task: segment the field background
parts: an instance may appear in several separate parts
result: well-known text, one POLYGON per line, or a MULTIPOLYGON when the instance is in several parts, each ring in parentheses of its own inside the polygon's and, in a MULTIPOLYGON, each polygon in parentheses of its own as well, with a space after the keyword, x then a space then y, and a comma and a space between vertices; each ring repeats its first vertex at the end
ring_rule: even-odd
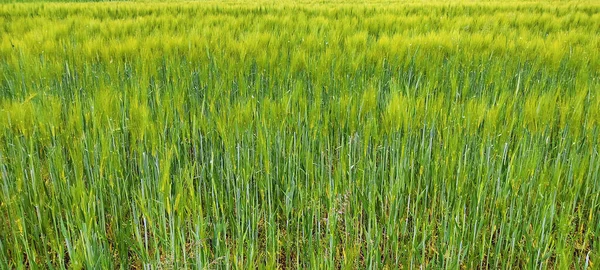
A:
POLYGON ((600 266, 600 4, 594 1, 546 2, 340 2, 275 2, 85 3, 0 3, 0 268, 56 268, 87 269, 140 268, 385 268, 592 269, 600 266))

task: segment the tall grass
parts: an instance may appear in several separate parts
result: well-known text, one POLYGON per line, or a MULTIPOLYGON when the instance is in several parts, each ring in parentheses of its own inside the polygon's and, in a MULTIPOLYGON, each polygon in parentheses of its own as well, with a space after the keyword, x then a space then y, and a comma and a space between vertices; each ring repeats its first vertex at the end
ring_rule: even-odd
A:
POLYGON ((600 262, 600 145, 600 6, 593 3, 446 3, 398 4, 215 4, 0 4, 0 268, 246 268, 573 268, 594 269, 600 262))

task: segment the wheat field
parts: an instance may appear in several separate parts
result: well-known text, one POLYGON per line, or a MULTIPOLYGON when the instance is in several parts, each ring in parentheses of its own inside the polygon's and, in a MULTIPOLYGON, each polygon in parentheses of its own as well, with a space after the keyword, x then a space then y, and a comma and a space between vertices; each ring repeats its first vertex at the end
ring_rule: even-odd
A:
POLYGON ((460 269, 597 269, 600 263, 600 3, 593 1, 478 2, 474 1, 325 1, 309 2, 127 2, 69 3, 45 2, 0 4, 0 269, 460 269))

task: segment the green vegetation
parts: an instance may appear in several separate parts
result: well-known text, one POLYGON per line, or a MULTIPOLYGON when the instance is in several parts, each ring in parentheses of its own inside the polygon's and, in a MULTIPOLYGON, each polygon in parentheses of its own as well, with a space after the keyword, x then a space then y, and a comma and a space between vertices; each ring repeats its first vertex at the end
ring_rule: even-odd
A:
POLYGON ((230 3, 96 3, 74 4, 45 3, 0 5, 0 269, 25 268, 111 269, 116 268, 327 268, 331 269, 390 268, 593 269, 600 265, 600 5, 592 2, 464 3, 457 2, 280 4, 234 2, 230 3))

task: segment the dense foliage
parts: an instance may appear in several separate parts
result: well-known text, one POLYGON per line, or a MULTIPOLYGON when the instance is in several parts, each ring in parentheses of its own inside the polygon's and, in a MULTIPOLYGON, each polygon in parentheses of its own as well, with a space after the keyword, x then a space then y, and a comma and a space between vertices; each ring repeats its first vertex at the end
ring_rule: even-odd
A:
POLYGON ((591 3, 416 3, 364 4, 172 3, 0 4, 0 268, 45 267, 100 269, 154 267, 253 268, 470 268, 586 268, 600 265, 600 5, 591 3))

